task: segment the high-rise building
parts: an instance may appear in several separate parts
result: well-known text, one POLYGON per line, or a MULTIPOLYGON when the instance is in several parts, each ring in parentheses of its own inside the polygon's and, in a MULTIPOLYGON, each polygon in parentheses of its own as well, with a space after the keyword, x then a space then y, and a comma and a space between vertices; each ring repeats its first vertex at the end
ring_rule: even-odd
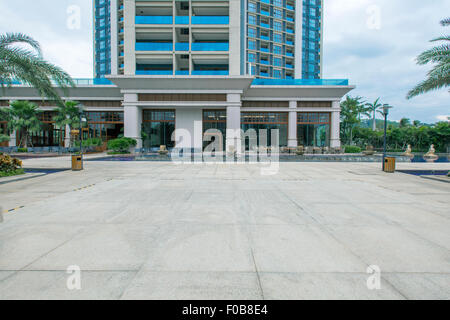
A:
POLYGON ((94 75, 96 78, 100 78, 111 73, 111 24, 111 12, 116 10, 111 10, 111 0, 94 0, 94 10, 93 14, 94 20, 94 32, 93 36, 94 42, 94 75))
MULTIPOLYGON (((340 147, 340 99, 354 88, 346 79, 321 79, 323 0, 94 0, 94 15, 95 79, 79 79, 66 99, 80 102, 84 107, 87 123, 83 131, 83 139, 100 138, 106 146, 108 141, 123 135, 136 140, 136 151, 154 153, 162 147, 191 150, 198 154, 213 140, 227 151, 258 150, 255 141, 263 148, 277 145, 287 153, 301 145, 311 152, 333 152, 340 147)), ((43 102, 38 92, 32 93, 27 86, 19 84, 6 90, 0 98, 0 107, 7 107, 11 100, 22 97, 36 102, 43 109, 42 118, 46 123, 45 130, 32 136, 33 146, 40 147, 69 146, 71 129, 59 127, 52 119, 56 112, 51 101, 43 102)), ((22 138, 19 133, 11 133, 10 148, 22 138)), ((7 131, 7 123, 0 123, 0 132, 7 131)))
POLYGON ((294 79, 317 79, 321 77, 322 65, 322 20, 323 0, 170 0, 148 1, 124 0, 94 0, 95 32, 95 76, 100 77, 106 74, 151 75, 252 75, 257 78, 294 79))

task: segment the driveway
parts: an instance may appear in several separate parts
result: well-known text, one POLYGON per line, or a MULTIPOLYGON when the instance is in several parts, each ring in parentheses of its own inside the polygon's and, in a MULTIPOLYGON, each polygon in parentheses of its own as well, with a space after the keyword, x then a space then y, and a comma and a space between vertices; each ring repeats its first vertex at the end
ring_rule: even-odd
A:
MULTIPOLYGON (((181 165, 159 162, 86 162, 86 170, 82 172, 63 171, 0 184, 0 206, 9 211, 0 225, 0 299, 382 299, 450 299, 450 184, 401 173, 389 174, 380 172, 378 163, 282 163, 276 175, 262 175, 259 165, 227 165, 223 164, 181 165)), ((69 158, 25 160, 27 167, 63 167, 69 165, 69 158)), ((428 164, 402 164, 403 168, 438 168, 428 164)), ((448 164, 441 164, 439 169, 450 169, 448 164)))

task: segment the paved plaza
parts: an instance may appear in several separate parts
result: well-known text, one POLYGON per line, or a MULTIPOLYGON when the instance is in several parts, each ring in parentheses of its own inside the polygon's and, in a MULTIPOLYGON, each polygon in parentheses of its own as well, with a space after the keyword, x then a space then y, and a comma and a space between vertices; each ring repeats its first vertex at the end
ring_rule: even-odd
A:
MULTIPOLYGON (((113 162, 87 161, 83 172, 35 173, 21 177, 0 179, 0 205, 4 210, 17 209, 4 214, 0 229, 0 299, 382 299, 450 299, 450 184, 401 173, 389 174, 380 172, 379 163, 281 163, 277 175, 261 175, 260 166, 255 164, 235 165, 216 164, 176 165, 169 162, 113 162), (80 266, 81 290, 68 290, 68 266, 80 266), (367 273, 368 266, 379 266, 381 280, 380 289, 368 290, 367 279, 373 275, 367 273)), ((49 159, 32 159, 24 161, 26 168, 68 168, 71 159, 64 157, 49 159)), ((398 164, 403 169, 450 169, 449 164, 398 164)))

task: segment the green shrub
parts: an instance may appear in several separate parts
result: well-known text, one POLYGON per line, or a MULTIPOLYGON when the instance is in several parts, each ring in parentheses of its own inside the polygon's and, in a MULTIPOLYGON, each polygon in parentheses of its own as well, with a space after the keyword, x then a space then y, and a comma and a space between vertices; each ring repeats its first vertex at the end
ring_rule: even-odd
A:
MULTIPOLYGON (((86 140, 83 140, 83 144, 82 142, 83 147, 90 147, 95 146, 93 147, 98 147, 103 145, 103 141, 99 138, 90 138, 86 140)), ((75 141, 74 144, 75 147, 79 147, 80 145, 80 141, 75 141)))
POLYGON ((4 135, 5 134, 0 134, 0 143, 7 142, 11 141, 10 140, 10 136, 4 135))
POLYGON ((127 138, 123 137, 125 138, 120 138, 108 141, 108 150, 112 150, 113 152, 128 153, 130 148, 136 146, 138 142, 134 139, 130 138, 127 138))
POLYGON ((28 151, 28 149, 26 148, 18 148, 18 152, 21 153, 27 153, 28 151))
POLYGON ((344 149, 344 153, 348 153, 352 154, 357 153, 361 153, 361 151, 362 151, 360 147, 356 146, 345 146, 344 149))
POLYGON ((18 175, 25 174, 25 173, 24 169, 18 169, 14 170, 6 172, 0 171, 0 177, 6 177, 18 175))

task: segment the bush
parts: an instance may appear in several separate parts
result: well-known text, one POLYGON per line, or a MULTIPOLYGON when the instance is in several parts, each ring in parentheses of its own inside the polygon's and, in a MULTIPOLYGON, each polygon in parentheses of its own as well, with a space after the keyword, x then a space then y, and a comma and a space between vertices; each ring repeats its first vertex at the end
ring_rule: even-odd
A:
MULTIPOLYGON (((93 147, 98 147, 103 145, 103 141, 99 138, 90 138, 86 140, 83 140, 83 144, 82 142, 83 147, 90 147, 95 146, 93 147)), ((75 147, 79 147, 80 145, 80 141, 75 141, 74 144, 75 147)))
POLYGON ((125 153, 129 153, 129 149, 137 145, 137 141, 131 138, 127 138, 123 137, 125 138, 120 138, 108 141, 108 150, 112 150, 114 152, 125 153))
POLYGON ((361 153, 361 151, 362 151, 360 147, 356 146, 345 146, 344 149, 344 153, 348 153, 352 154, 357 153, 361 153))
POLYGON ((2 154, 0 154, 0 173, 6 174, 14 172, 17 170, 21 169, 22 165, 22 163, 19 159, 13 158, 8 155, 2 154))
POLYGON ((0 143, 7 142, 11 141, 10 140, 10 136, 4 135, 5 134, 0 134, 0 143))
POLYGON ((28 151, 28 149, 26 148, 18 148, 18 153, 27 153, 28 151))

